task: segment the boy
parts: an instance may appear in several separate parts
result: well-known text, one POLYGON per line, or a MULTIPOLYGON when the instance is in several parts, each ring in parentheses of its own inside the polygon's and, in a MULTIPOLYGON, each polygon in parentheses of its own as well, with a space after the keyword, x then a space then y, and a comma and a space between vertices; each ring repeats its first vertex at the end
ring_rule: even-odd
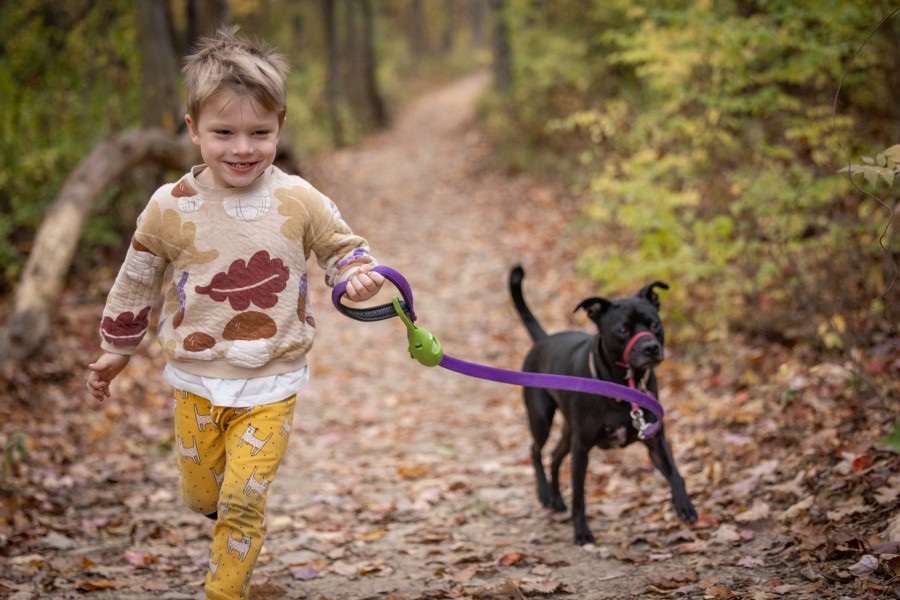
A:
POLYGON ((216 520, 205 590, 208 599, 247 598, 250 578, 265 535, 264 510, 269 487, 286 450, 296 397, 309 378, 306 356, 312 345, 316 324, 308 302, 307 258, 314 252, 329 285, 348 279, 347 297, 358 302, 376 295, 384 279, 370 270, 375 264, 364 239, 353 234, 332 202, 300 177, 287 175, 272 164, 286 111, 286 61, 270 49, 237 37, 236 26, 205 39, 184 63, 188 98, 187 127, 204 160, 174 184, 165 185, 155 192, 141 216, 124 262, 108 298, 101 323, 102 356, 89 366, 88 389, 99 400, 110 397, 109 384, 122 370, 144 336, 167 265, 175 270, 160 316, 158 337, 168 361, 163 375, 175 388, 174 416, 182 498, 190 508, 216 520))

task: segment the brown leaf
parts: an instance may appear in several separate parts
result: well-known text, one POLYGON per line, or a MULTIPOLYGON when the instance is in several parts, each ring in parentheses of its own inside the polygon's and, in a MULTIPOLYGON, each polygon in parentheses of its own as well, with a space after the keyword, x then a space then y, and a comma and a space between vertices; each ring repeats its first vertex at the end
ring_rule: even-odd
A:
POLYGON ((86 581, 84 580, 76 580, 75 585, 75 589, 88 592, 93 591, 119 589, 119 585, 107 579, 103 579, 101 580, 86 581))
POLYGON ((516 583, 507 579, 490 597, 499 600, 525 600, 525 597, 516 583))
POLYGON ((524 559, 525 555, 521 553, 517 552, 510 552, 500 556, 502 557, 498 561, 500 565, 509 567, 510 566, 514 566, 524 559))

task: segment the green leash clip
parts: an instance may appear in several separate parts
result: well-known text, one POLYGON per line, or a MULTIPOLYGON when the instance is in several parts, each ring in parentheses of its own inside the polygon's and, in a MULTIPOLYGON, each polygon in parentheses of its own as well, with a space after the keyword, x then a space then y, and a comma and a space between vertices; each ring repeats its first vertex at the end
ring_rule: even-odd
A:
POLYGON ((443 357, 443 351, 440 342, 429 332, 416 326, 409 318, 400 306, 400 301, 398 297, 392 298, 392 304, 397 314, 403 322, 407 329, 407 335, 409 344, 408 348, 411 357, 415 359, 424 366, 432 367, 439 365, 443 357))

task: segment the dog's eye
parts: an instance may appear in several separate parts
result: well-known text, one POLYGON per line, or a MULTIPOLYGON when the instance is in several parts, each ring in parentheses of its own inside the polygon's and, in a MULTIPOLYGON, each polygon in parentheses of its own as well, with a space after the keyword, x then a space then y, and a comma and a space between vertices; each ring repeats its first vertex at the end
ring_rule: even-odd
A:
POLYGON ((651 328, 653 332, 658 332, 662 330, 662 327, 660 322, 654 322, 651 324, 651 328))

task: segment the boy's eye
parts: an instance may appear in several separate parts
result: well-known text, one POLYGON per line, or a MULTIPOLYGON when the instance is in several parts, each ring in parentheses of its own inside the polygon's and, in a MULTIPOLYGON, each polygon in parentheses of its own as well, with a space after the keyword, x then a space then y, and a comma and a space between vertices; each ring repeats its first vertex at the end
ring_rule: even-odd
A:
POLYGON ((213 132, 217 135, 226 135, 230 134, 230 131, 228 130, 223 130, 219 129, 221 130, 216 130, 213 132))

